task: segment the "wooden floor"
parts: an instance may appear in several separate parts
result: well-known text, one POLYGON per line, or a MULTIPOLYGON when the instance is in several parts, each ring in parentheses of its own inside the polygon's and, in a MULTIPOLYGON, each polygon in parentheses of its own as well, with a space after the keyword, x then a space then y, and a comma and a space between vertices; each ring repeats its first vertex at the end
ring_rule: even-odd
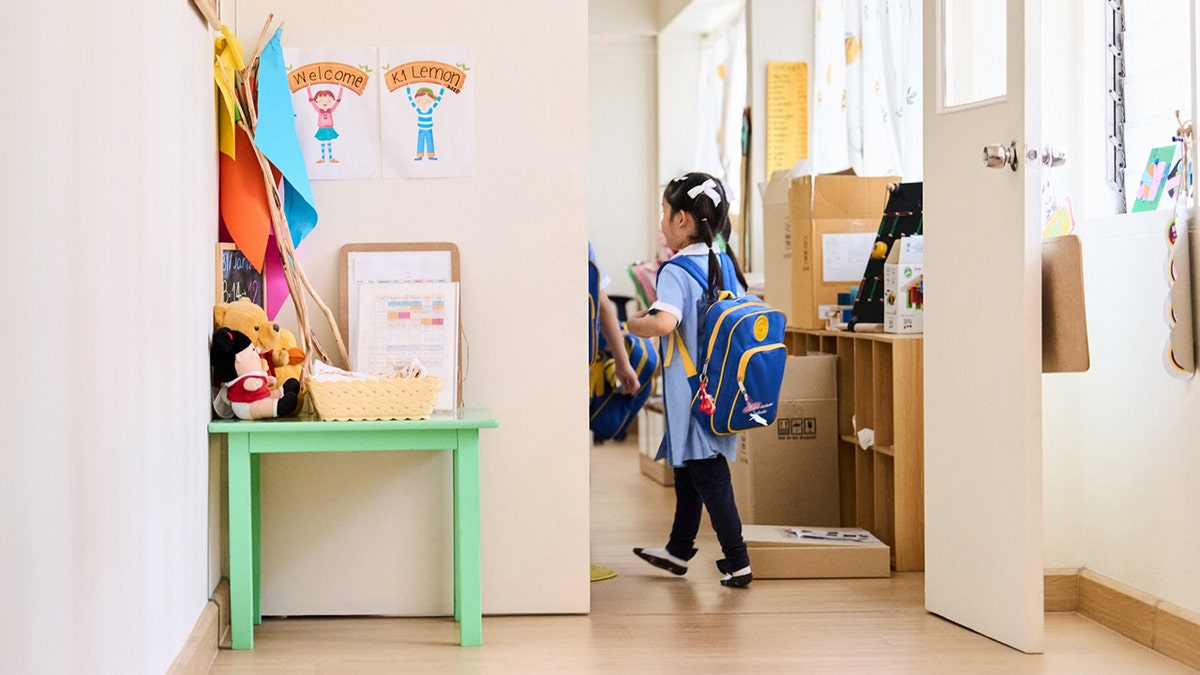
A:
POLYGON ((1046 614, 1045 654, 1028 656, 928 613, 923 609, 923 574, 896 574, 890 579, 846 580, 758 580, 745 590, 721 588, 713 561, 721 555, 706 517, 701 529, 700 550, 684 578, 654 569, 631 554, 631 546, 664 546, 673 508, 673 493, 639 473, 636 443, 605 443, 592 452, 592 561, 617 571, 618 577, 592 583, 590 616, 484 616, 484 647, 458 648, 456 625, 446 619, 338 618, 267 619, 255 632, 255 650, 242 653, 221 649, 211 673, 637 673, 1006 673, 1190 673, 1197 672, 1074 613, 1046 614))

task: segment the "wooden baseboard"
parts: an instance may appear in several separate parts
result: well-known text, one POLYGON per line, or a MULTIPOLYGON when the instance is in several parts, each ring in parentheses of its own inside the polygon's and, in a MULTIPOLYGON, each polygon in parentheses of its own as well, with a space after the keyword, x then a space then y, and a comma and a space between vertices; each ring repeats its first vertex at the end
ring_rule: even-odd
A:
POLYGON ((1165 602, 1160 602, 1156 608, 1155 623, 1155 638, 1152 648, 1193 668, 1200 670, 1200 614, 1192 612, 1165 602))
POLYGON ((222 642, 226 640, 229 632, 229 589, 228 580, 223 578, 214 591, 180 651, 168 671, 168 675, 202 675, 209 672, 222 642))
POLYGON ((1077 612, 1079 605, 1079 568, 1066 568, 1064 569, 1046 569, 1044 575, 1044 612, 1077 612))
POLYGON ((1044 576, 1045 612, 1074 611, 1156 651, 1196 669, 1200 669, 1200 615, 1157 599, 1145 593, 1085 569, 1047 569, 1044 576))

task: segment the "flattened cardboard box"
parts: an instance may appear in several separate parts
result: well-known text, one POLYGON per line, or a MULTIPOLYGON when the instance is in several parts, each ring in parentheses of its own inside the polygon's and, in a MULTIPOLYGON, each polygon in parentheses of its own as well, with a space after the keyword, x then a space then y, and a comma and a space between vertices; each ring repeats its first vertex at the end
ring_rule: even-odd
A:
POLYGON ((826 531, 821 529, 796 526, 744 525, 743 536, 747 546, 754 577, 758 579, 815 578, 869 578, 890 576, 890 548, 864 529, 840 528, 834 532, 851 537, 855 540, 827 540, 802 537, 798 533, 805 530, 826 531))
POLYGON ((776 422, 771 427, 739 433, 737 458, 730 468, 737 508, 744 523, 783 523, 800 522, 832 527, 840 525, 840 491, 837 434, 836 356, 829 354, 787 357, 776 422))
POLYGON ((788 191, 792 249, 791 253, 792 305, 788 312, 789 325, 812 329, 825 327, 827 315, 837 304, 837 294, 857 286, 861 281, 887 201, 889 185, 899 182, 898 177, 862 177, 851 175, 818 175, 793 178, 788 191))

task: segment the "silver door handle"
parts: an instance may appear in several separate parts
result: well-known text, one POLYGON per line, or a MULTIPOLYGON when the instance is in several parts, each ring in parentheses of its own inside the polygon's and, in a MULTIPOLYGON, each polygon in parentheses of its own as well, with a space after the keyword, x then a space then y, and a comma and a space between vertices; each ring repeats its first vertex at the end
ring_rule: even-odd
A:
POLYGON ((1041 158, 1043 164, 1049 167, 1056 167, 1066 163, 1066 152, 1060 147, 1053 145, 1046 145, 1043 149, 1041 158))
POLYGON ((1059 146, 1049 144, 1044 146, 1040 153, 1036 148, 1032 148, 1027 151, 1027 158, 1031 161, 1037 161, 1040 155, 1042 164, 1051 168, 1066 164, 1066 152, 1059 146))
POLYGON ((1002 168, 1007 165, 1015 172, 1018 168, 1019 158, 1015 141, 1013 141, 1007 146, 996 144, 983 146, 982 158, 985 166, 989 168, 1002 168))

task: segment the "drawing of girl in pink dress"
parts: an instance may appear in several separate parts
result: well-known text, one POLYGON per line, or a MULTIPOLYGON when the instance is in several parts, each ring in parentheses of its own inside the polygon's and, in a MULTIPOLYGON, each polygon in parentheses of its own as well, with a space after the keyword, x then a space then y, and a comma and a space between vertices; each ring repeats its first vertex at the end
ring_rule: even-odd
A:
POLYGON ((311 90, 311 86, 307 88, 309 101, 318 116, 317 124, 318 128, 315 137, 319 142, 321 149, 321 158, 315 163, 323 163, 327 160, 332 163, 340 163, 333 156, 332 141, 340 135, 334 130, 333 112, 339 105, 344 90, 339 84, 339 90, 336 100, 331 90, 324 89, 320 90, 314 95, 311 90))

